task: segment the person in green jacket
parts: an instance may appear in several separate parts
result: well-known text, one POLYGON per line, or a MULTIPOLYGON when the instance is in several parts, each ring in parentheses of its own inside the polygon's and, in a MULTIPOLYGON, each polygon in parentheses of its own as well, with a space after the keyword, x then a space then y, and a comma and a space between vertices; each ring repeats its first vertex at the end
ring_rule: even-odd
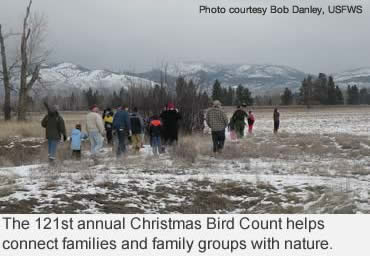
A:
POLYGON ((63 138, 64 141, 68 140, 67 139, 65 125, 63 118, 60 115, 55 106, 51 106, 49 107, 48 108, 48 113, 43 119, 41 123, 42 127, 45 128, 46 136, 47 141, 48 139, 48 158, 50 163, 54 163, 56 156, 58 142, 63 138))
POLYGON ((248 114, 242 109, 240 105, 239 105, 233 115, 230 122, 234 128, 238 139, 239 139, 243 138, 244 134, 244 130, 246 125, 245 119, 248 118, 248 114))

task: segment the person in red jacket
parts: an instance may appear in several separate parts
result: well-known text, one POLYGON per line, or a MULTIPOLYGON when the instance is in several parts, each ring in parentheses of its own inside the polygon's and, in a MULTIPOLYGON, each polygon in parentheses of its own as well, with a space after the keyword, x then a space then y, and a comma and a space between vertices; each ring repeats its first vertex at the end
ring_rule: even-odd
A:
POLYGON ((162 124, 159 117, 160 116, 154 115, 151 119, 149 127, 150 141, 151 146, 153 151, 154 156, 158 156, 158 155, 161 151, 160 152, 161 144, 161 138, 162 124))
POLYGON ((251 134, 253 131, 253 126, 255 122, 255 117, 252 111, 249 111, 248 116, 248 120, 247 118, 248 124, 248 132, 251 134))

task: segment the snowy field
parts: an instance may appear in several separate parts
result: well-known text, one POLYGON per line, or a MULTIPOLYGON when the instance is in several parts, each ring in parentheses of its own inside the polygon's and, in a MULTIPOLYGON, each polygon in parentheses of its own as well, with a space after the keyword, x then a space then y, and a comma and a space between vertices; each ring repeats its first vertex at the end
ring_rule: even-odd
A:
POLYGON ((211 152, 211 139, 209 134, 183 138, 177 148, 169 149, 158 158, 152 156, 150 147, 146 145, 139 154, 130 153, 127 158, 117 161, 110 147, 105 147, 102 153, 101 164, 93 166, 86 149, 82 162, 75 162, 69 159, 68 144, 61 145, 59 156, 61 160, 57 167, 51 168, 45 163, 45 141, 41 138, 9 138, 0 140, 0 176, 0 213, 369 213, 370 147, 369 131, 370 121, 369 108, 340 108, 317 110, 281 110, 281 132, 277 137, 272 134, 272 110, 255 110, 256 119, 255 134, 240 141, 227 141, 223 154, 214 157, 211 152))

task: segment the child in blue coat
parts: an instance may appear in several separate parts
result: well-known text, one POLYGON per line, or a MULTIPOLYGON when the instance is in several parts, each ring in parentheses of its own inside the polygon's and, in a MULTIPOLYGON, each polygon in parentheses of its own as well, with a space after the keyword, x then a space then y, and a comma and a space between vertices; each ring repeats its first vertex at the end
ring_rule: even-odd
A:
POLYGON ((75 129, 72 130, 71 135, 71 142, 72 158, 77 160, 81 160, 81 141, 86 139, 88 138, 87 134, 83 133, 81 130, 81 125, 79 124, 77 124, 75 129))

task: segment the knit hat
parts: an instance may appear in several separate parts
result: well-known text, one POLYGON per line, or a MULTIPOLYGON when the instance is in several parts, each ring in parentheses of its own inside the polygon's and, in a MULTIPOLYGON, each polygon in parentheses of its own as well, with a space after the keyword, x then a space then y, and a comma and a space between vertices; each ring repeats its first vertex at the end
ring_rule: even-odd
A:
POLYGON ((94 103, 91 107, 90 105, 90 109, 92 112, 93 109, 99 107, 95 104, 94 103))
POLYGON ((174 104, 170 102, 171 103, 168 103, 167 107, 170 109, 174 109, 175 107, 175 105, 174 104))
POLYGON ((216 107, 221 107, 221 102, 219 100, 215 100, 214 102, 213 100, 213 106, 216 107))

